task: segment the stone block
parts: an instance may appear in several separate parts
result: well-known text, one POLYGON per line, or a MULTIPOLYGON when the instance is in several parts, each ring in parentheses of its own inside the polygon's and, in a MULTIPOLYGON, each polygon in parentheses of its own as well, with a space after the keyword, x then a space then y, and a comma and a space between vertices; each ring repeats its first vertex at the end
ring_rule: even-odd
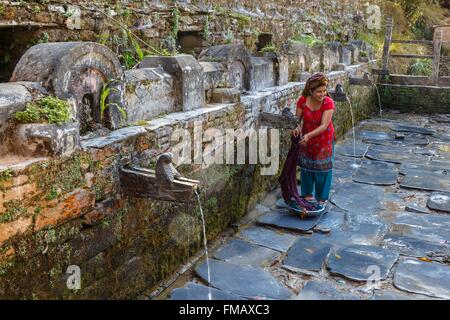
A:
POLYGON ((70 193, 60 202, 54 207, 44 208, 36 218, 35 227, 35 231, 40 230, 47 226, 56 225, 60 223, 79 216, 83 213, 93 209, 95 201, 95 195, 94 193, 84 189, 79 189, 70 193))
POLYGON ((241 98, 241 94, 239 90, 236 88, 216 88, 212 90, 212 102, 215 103, 236 103, 240 102, 241 98))
POLYGON ((50 124, 21 124, 16 127, 15 136, 14 148, 17 153, 26 156, 69 156, 80 148, 80 142, 79 127, 77 123, 67 123, 62 125, 50 124))
MULTIPOLYGON (((122 105, 125 107, 127 115, 127 123, 130 125, 140 121, 149 120, 162 114, 177 111, 176 99, 176 94, 174 84, 175 81, 172 76, 159 67, 155 68, 144 68, 129 70, 125 71, 125 78, 123 82, 117 86, 123 86, 123 91, 122 95, 114 95, 114 102, 119 104, 122 99, 122 105)), ((119 127, 121 123, 116 123, 115 128, 119 127)))
POLYGON ((179 55, 171 57, 165 56, 155 56, 147 57, 139 64, 139 68, 155 68, 159 67, 172 76, 174 81, 174 92, 176 107, 176 111, 189 111, 203 107, 205 103, 204 86, 203 80, 204 82, 203 68, 193 56, 189 55, 179 55))
POLYGON ((257 91, 265 88, 275 86, 275 74, 274 65, 272 61, 266 58, 262 57, 251 57, 252 67, 253 65, 253 70, 252 87, 257 91))
POLYGON ((199 61, 204 62, 218 62, 225 68, 225 78, 226 86, 231 88, 235 87, 239 89, 241 92, 245 90, 255 90, 252 83, 252 79, 253 67, 250 54, 244 45, 240 44, 234 44, 230 45, 223 45, 213 46, 203 51, 199 57, 199 61))

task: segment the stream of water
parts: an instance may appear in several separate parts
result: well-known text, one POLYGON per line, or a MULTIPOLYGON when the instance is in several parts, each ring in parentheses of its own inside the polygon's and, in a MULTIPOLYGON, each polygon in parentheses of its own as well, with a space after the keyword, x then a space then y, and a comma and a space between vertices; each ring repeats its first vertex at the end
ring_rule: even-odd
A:
POLYGON ((356 140, 355 127, 355 123, 353 110, 351 101, 349 97, 348 96, 346 97, 348 104, 349 102, 350 110, 352 125, 353 143, 354 154, 353 161, 354 159, 353 168, 358 168, 359 166, 356 162, 356 140))
POLYGON ((206 230, 205 221, 204 215, 202 207, 199 193, 195 189, 195 193, 197 197, 201 215, 202 224, 203 236, 206 259, 207 267, 208 288, 208 299, 212 301, 211 288, 210 267, 209 260, 209 254, 207 244, 206 230))

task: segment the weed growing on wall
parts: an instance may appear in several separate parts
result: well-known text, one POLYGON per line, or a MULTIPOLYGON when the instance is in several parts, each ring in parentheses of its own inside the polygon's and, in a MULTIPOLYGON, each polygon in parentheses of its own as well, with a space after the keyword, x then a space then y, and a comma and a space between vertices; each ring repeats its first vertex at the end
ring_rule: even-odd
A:
POLYGON ((27 103, 25 110, 16 112, 13 117, 18 121, 22 123, 48 123, 60 125, 69 121, 70 117, 69 106, 68 102, 55 97, 48 96, 33 102, 27 103))

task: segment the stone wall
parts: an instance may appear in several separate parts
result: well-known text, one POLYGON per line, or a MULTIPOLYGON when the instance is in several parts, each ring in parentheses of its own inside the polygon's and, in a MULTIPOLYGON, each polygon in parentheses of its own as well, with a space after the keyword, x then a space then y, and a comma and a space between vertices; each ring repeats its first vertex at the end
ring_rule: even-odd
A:
MULTIPOLYGON (((286 106, 293 108, 305 83, 289 83, 283 86, 267 88, 257 93, 243 96, 241 103, 209 105, 195 110, 171 113, 137 126, 127 127, 113 131, 106 135, 82 141, 82 149, 69 157, 45 159, 34 159, 34 164, 27 163, 14 167, 0 178, 0 297, 36 299, 59 298, 132 298, 144 290, 153 287, 171 275, 201 248, 200 222, 197 203, 183 204, 122 196, 119 175, 120 167, 132 163, 152 168, 157 153, 175 144, 168 138, 175 129, 184 128, 192 132, 196 121, 201 122, 204 130, 211 128, 249 129, 253 127, 260 111, 278 112, 286 106), (67 289, 66 282, 69 275, 65 272, 71 264, 81 268, 82 286, 77 292, 67 289)), ((277 175, 263 177, 260 165, 214 165, 206 166, 193 164, 177 167, 184 177, 200 180, 202 202, 206 219, 208 238, 212 239, 233 222, 238 220, 270 190, 277 186, 277 175)), ((351 95, 357 119, 367 118, 374 110, 374 89, 361 86, 348 86, 348 75, 363 71, 367 66, 362 65, 329 74, 333 85, 341 82, 351 95)), ((335 122, 338 135, 342 135, 351 125, 348 103, 337 103, 335 122)), ((280 170, 288 149, 289 129, 281 132, 280 170)))
POLYGON ((432 87, 408 85, 389 85, 384 84, 379 85, 381 100, 383 108, 398 110, 402 112, 412 112, 430 114, 442 113, 446 114, 450 113, 450 93, 448 87, 432 87))
POLYGON ((365 1, 359 0, 338 1, 306 0, 289 1, 277 0, 259 2, 251 0, 239 1, 216 0, 212 1, 176 1, 180 14, 174 14, 174 2, 167 0, 157 1, 135 0, 110 1, 102 0, 92 1, 76 0, 20 1, 6 0, 1 2, 0 17, 0 61, 6 61, 4 68, 0 68, 0 81, 7 81, 17 61, 29 47, 36 43, 70 41, 93 41, 102 43, 113 49, 116 54, 123 54, 125 49, 133 50, 126 33, 119 25, 125 26, 138 35, 150 46, 141 43, 142 49, 152 50, 149 46, 157 48, 171 42, 171 34, 178 37, 178 43, 184 53, 197 54, 204 48, 213 45, 241 41, 254 52, 259 34, 266 32, 272 34, 272 41, 279 50, 291 36, 303 33, 315 35, 324 39, 347 41, 356 37, 357 32, 365 27, 365 1))

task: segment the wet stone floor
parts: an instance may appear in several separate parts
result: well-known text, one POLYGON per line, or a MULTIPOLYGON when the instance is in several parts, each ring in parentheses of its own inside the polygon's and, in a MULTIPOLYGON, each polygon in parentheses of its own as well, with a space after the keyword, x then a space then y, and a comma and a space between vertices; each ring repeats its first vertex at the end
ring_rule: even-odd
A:
POLYGON ((210 280, 205 259, 194 265, 193 276, 169 290, 168 299, 208 299, 209 285, 212 299, 397 299, 450 299, 450 116, 424 116, 390 113, 384 115, 383 120, 372 119, 361 122, 356 128, 356 145, 351 130, 336 146, 332 192, 327 214, 302 220, 285 209, 278 189, 272 192, 253 210, 253 220, 238 222, 239 230, 210 253, 210 280))

